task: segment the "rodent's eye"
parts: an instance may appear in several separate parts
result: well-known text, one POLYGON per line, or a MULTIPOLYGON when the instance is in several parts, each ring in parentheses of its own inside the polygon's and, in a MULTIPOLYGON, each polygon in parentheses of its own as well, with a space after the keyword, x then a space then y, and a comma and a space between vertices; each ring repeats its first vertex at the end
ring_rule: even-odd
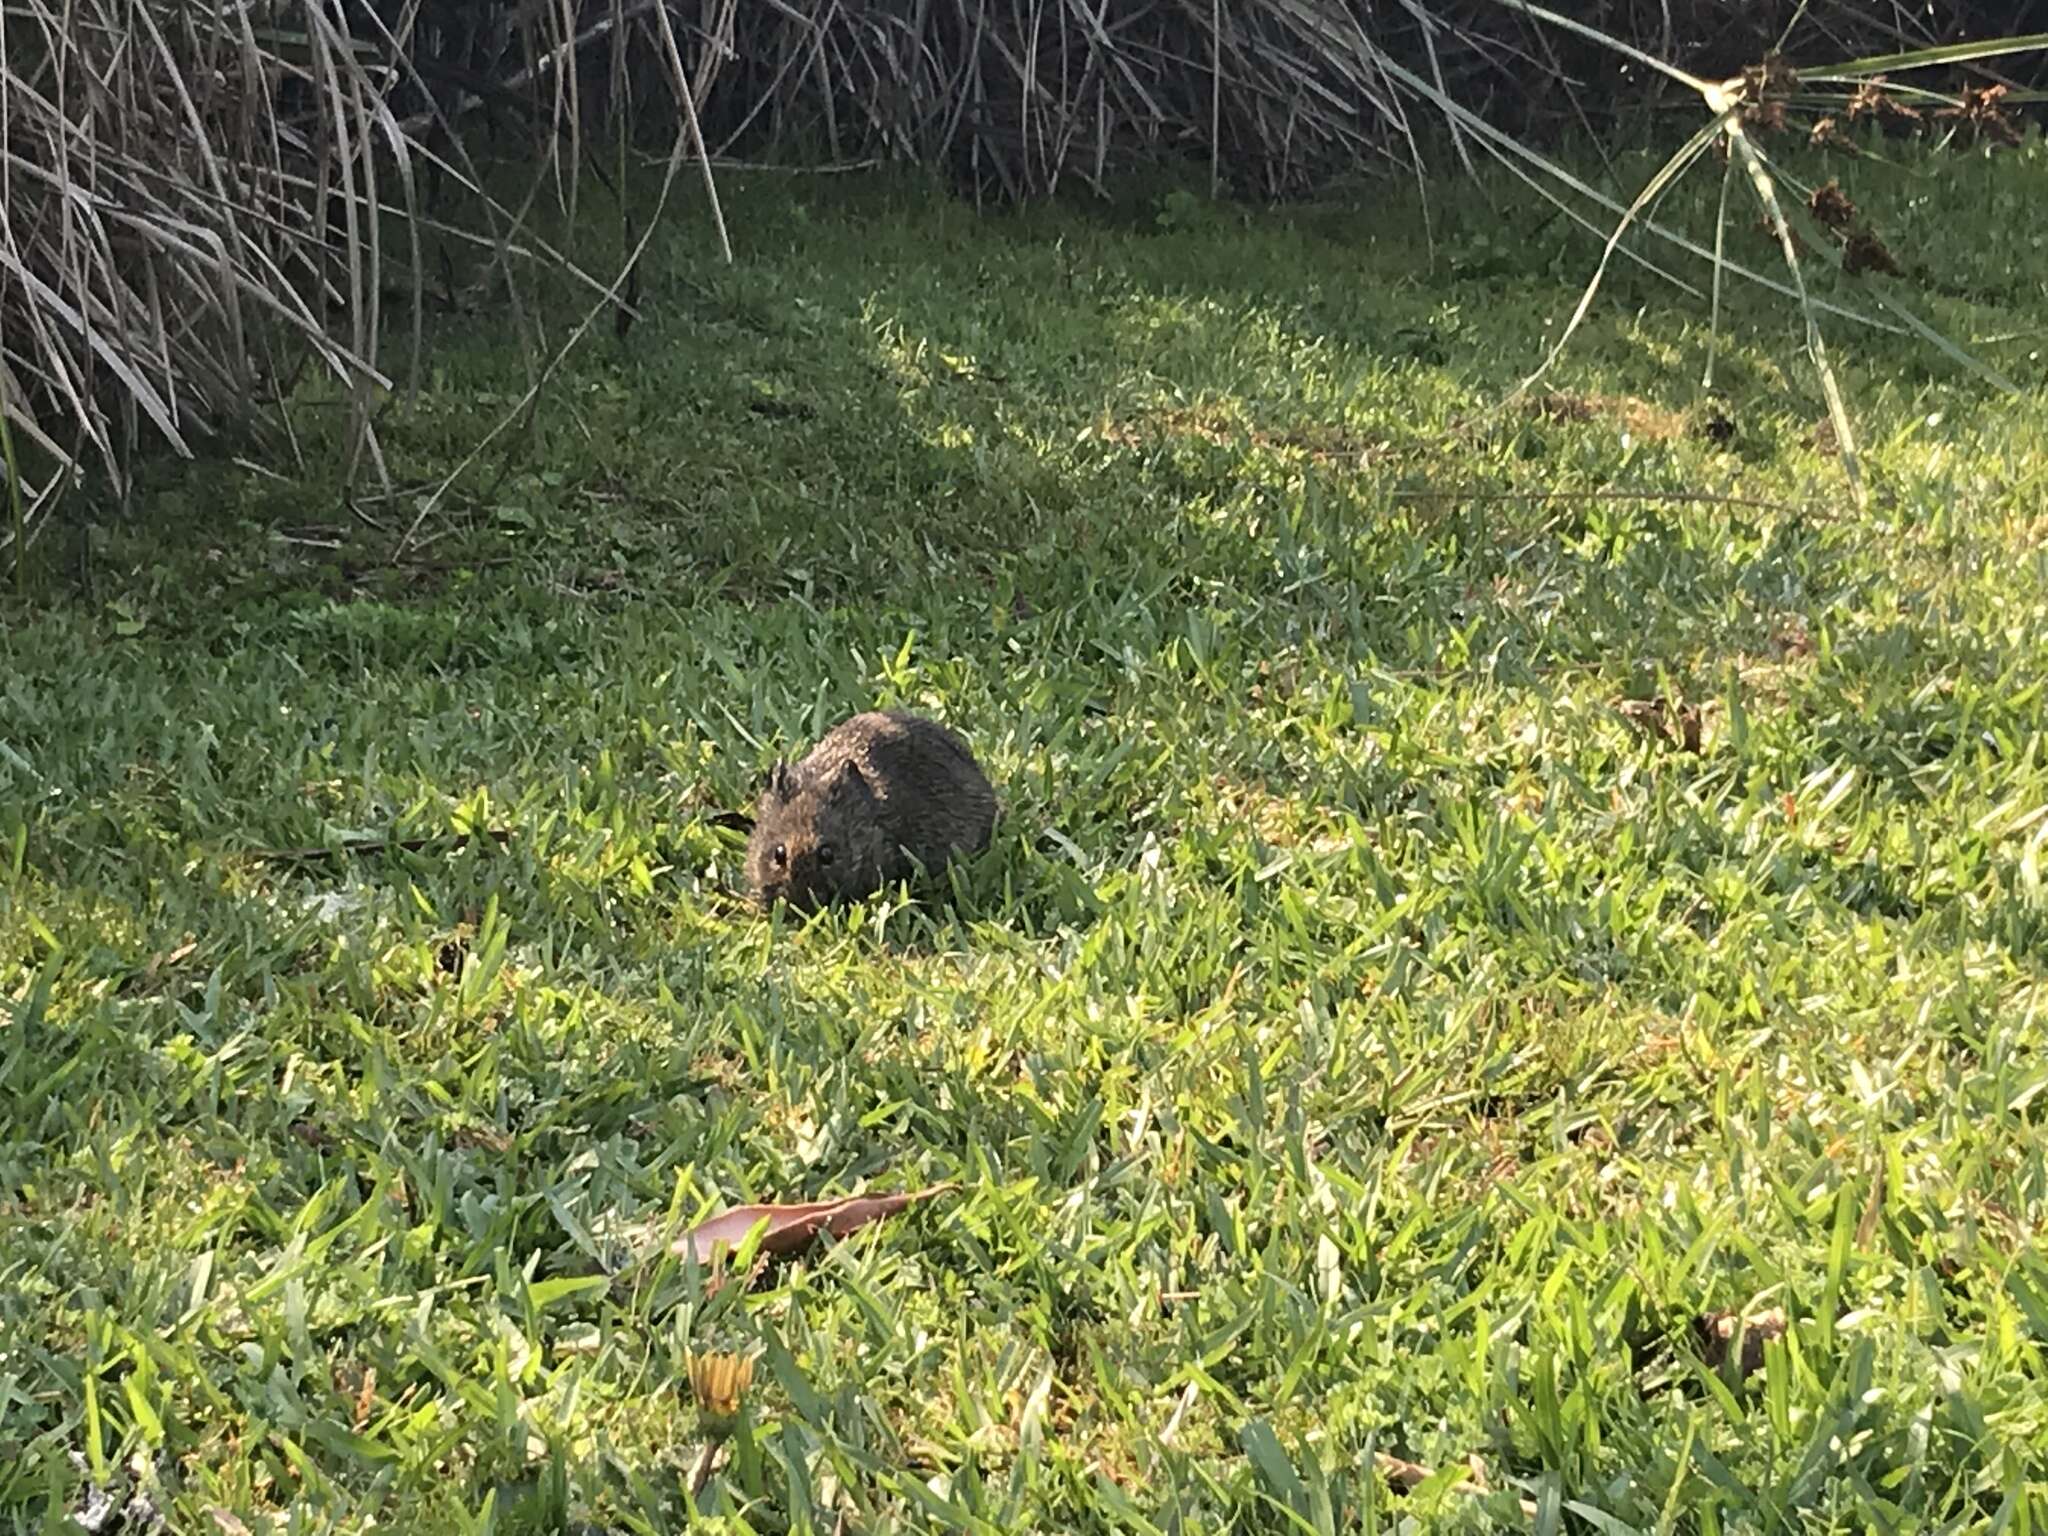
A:
POLYGON ((818 863, 822 866, 829 867, 834 861, 834 850, 829 843, 819 845, 816 856, 818 863))
POLYGON ((777 844, 772 851, 772 858, 775 865, 783 868, 787 863, 787 851, 785 845, 777 844))

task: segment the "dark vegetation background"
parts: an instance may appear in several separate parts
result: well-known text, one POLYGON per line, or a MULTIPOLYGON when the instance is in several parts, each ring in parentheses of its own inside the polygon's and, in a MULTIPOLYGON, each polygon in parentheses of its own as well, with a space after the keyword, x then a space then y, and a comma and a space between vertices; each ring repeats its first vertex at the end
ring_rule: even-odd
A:
POLYGON ((342 383, 355 421, 343 473, 382 475, 374 421, 390 388, 417 380, 419 312, 485 277, 540 356, 549 351, 523 289, 548 270, 632 310, 636 271, 587 272, 531 222, 541 199, 577 218, 597 197, 637 250, 668 199, 632 172, 639 155, 835 163, 881 157, 927 168, 973 199, 1026 199, 1082 184, 1104 191, 1144 166, 1191 166, 1219 191, 1256 200, 1297 196, 1375 175, 1436 176, 1575 138, 1598 159, 1617 144, 1668 141, 1702 119, 1696 95, 1645 66, 1645 53, 1714 79, 1757 68, 1777 44, 1795 67, 1953 45, 1959 61, 1887 92, 1869 77, 1756 78, 1756 132, 1804 134, 1874 121, 1901 132, 2000 136, 2039 100, 2040 53, 1968 60, 1986 41, 2042 24, 2040 1, 1939 0, 1930 5, 1632 0, 1539 12, 1512 0, 1355 3, 1351 0, 954 0, 507 4, 343 0, 223 11, 186 0, 35 0, 9 12, 5 30, 7 218, 0 249, 0 388, 8 404, 9 542, 20 554, 67 498, 96 507, 124 498, 135 453, 190 446, 228 425, 267 428, 262 454, 295 455, 287 402, 309 370, 342 383))

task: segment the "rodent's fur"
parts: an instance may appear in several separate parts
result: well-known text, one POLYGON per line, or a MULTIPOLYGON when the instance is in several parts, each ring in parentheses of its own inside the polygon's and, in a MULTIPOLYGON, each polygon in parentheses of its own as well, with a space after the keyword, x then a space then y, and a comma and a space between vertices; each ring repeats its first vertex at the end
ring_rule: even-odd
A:
POLYGON ((998 810, 995 792, 964 741, 942 724, 901 710, 858 713, 831 730, 800 763, 776 762, 761 793, 747 855, 747 877, 753 900, 765 910, 779 899, 806 912, 834 900, 859 898, 912 874, 913 862, 935 871, 955 855, 977 853, 988 845, 998 810))

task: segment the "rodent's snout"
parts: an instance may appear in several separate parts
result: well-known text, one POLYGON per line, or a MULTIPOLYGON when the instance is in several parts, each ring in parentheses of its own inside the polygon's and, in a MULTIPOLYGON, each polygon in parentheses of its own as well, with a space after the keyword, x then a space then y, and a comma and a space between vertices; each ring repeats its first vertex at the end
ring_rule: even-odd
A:
POLYGON ((780 902, 794 912, 807 914, 816 908, 816 893, 806 885, 785 877, 759 885, 757 898, 759 907, 765 912, 771 910, 780 902))

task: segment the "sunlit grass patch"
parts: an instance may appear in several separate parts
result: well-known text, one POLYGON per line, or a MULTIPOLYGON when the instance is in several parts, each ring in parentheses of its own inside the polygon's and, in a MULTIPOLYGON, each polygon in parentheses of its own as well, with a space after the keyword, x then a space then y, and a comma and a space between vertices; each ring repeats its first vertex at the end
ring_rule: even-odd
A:
MULTIPOLYGON (((648 320, 571 361, 529 441, 400 544, 410 513, 216 465, 163 479, 161 517, 213 503, 207 548, 165 555, 150 509, 99 534, 89 592, 54 568, 0 645, 0 1510, 31 1525, 129 1470, 184 1528, 665 1531, 716 1518, 729 1530, 1490 1529, 1971 1529, 2043 1503, 2043 991, 2048 571, 2038 540, 2048 416, 1889 336, 1841 348, 1874 502, 1856 515, 1835 464, 1800 441, 1816 419, 1785 310, 1733 305, 1709 397, 1700 318, 1622 277, 1536 408, 1486 415, 1575 300, 1578 246, 1507 248, 1431 277, 1410 226, 1320 210, 1173 231, 1062 209, 981 225, 870 183, 757 191, 731 209, 746 275, 707 274, 680 240, 647 271, 648 320), (736 824, 773 758, 877 702, 937 713, 971 739, 1004 798, 993 846, 943 879, 806 921, 746 907, 736 824), (945 1185, 950 1195, 713 1286, 669 1250, 690 1224, 734 1207, 945 1185), (722 1354, 755 1362, 733 1415, 700 1405, 688 1362, 722 1354)), ((431 482, 522 385, 511 337, 470 323, 440 337, 446 376, 385 428, 396 472, 431 482)), ((1996 336, 2034 324, 2018 235, 1966 237, 1991 172, 1903 171, 1967 325, 1996 336)))

